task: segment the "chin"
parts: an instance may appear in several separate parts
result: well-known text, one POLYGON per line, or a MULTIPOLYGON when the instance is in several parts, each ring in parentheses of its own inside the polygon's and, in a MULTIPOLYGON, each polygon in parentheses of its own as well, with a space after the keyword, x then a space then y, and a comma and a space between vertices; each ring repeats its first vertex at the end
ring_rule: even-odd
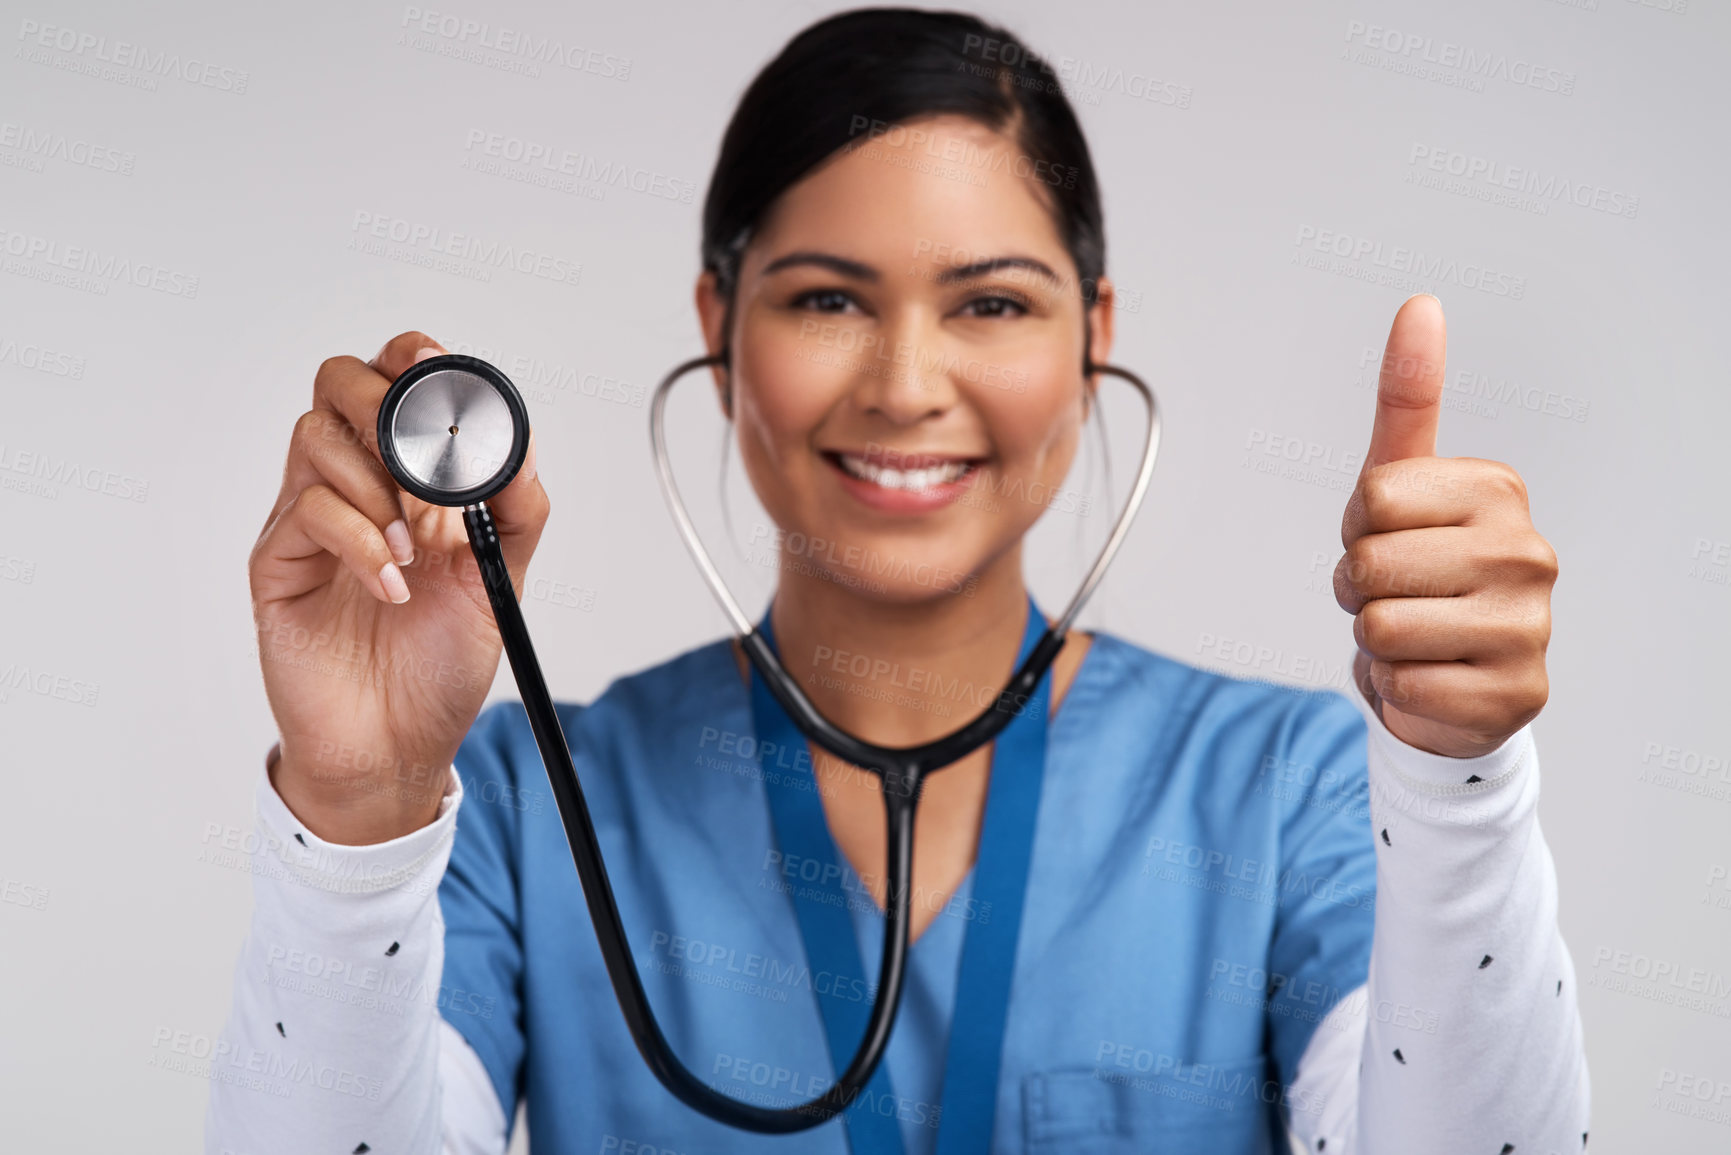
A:
MULTIPOLYGON (((904 605, 957 596, 973 596, 981 566, 979 552, 942 547, 923 534, 841 533, 831 538, 790 529, 781 535, 782 570, 829 583, 851 591, 868 600, 904 605)), ((835 520, 816 522, 834 527, 835 520)))

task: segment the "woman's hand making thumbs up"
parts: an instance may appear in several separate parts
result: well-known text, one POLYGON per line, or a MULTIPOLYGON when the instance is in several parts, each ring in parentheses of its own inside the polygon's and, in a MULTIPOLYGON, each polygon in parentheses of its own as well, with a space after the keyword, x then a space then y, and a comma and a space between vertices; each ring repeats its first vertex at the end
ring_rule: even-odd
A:
POLYGON ((1532 525, 1524 481, 1512 466, 1486 459, 1436 457, 1436 440, 1444 380, 1447 330, 1439 300, 1423 293, 1408 300, 1396 314, 1382 362, 1371 445, 1342 521, 1344 555, 1333 574, 1337 600, 1354 618, 1356 680, 1391 732, 1413 747, 1452 757, 1471 757, 1491 751, 1538 714, 1549 696, 1545 654, 1550 634, 1550 592, 1559 570, 1555 551, 1532 525))

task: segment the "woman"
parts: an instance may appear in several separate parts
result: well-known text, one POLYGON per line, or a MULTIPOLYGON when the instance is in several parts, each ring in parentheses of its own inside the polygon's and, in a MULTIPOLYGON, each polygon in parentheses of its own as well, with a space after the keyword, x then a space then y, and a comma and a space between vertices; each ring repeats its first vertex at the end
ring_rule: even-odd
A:
MULTIPOLYGON (((1586 1145, 1587 1081, 1569 957, 1556 930, 1554 873, 1535 818, 1538 770, 1528 723, 1543 703, 1553 554, 1532 527, 1518 475, 1498 463, 1434 456, 1443 320, 1434 298, 1416 297, 1395 318, 1366 468, 1345 514, 1337 593, 1353 617, 1367 718, 1337 693, 1306 694, 1205 673, 1106 634, 1073 633, 1015 731, 929 779, 917 823, 909 980, 885 1063, 845 1117, 787 1137, 734 1131, 680 1105, 636 1058, 605 975, 522 706, 481 707, 501 649, 457 513, 400 494, 379 463, 371 430, 388 382, 439 346, 418 332, 393 338, 372 361, 327 360, 291 444, 282 492, 251 559, 267 690, 282 733, 258 789, 264 860, 210 1105, 208 1150, 502 1152, 520 1099, 538 1152, 1263 1152, 1551 1152, 1586 1145)), ((1005 32, 963 15, 874 9, 835 16, 800 33, 756 79, 731 120, 708 194, 696 301, 719 399, 756 492, 780 531, 781 578, 766 618, 784 660, 825 715, 869 741, 908 746, 947 733, 986 702, 1044 621, 1022 583, 1022 541, 1066 476, 1114 334, 1098 191, 1086 143, 1050 71, 1005 32)), ((734 1098, 780 1107, 815 1097, 849 1058, 871 997, 882 928, 884 832, 878 782, 797 740, 735 646, 717 641, 613 684, 594 704, 560 709, 651 1001, 685 1065, 734 1098)), ((549 510, 532 453, 518 480, 492 503, 518 590, 549 510)))

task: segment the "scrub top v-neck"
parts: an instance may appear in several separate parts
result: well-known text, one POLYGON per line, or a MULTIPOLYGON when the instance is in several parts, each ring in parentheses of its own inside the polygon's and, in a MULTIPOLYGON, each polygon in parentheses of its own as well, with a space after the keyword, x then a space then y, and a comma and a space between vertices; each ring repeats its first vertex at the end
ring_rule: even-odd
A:
MULTIPOLYGON (((1254 1091, 1292 1075, 1328 1001, 1289 1007, 1293 992, 1350 992, 1368 973, 1376 855, 1362 810, 1366 787, 1364 720, 1344 697, 1239 681, 1188 666, 1098 632, 1048 727, 1045 765, 991 1117, 993 1155, 1068 1155, 1155 1150, 1167 1155, 1274 1152, 1276 1110, 1254 1091), (1243 965, 1286 977, 1273 996, 1228 989, 1219 975, 1243 965), (1272 789, 1281 766, 1314 767, 1304 791, 1272 789), (1257 876, 1226 881, 1221 864, 1259 863, 1257 876), (1328 879, 1329 887, 1273 886, 1274 879, 1328 879)), ((872 991, 811 970, 787 893, 802 881, 775 841, 765 780, 810 766, 758 761, 749 688, 725 639, 617 681, 589 706, 559 706, 642 980, 670 1045, 699 1077, 734 1097, 781 1108, 807 1101, 834 1078, 821 1001, 838 997, 868 1003, 872 991)), ((524 1098, 536 1151, 692 1155, 849 1151, 841 1120, 786 1137, 739 1132, 682 1106, 638 1059, 607 978, 523 707, 510 701, 483 710, 455 759, 466 797, 439 897, 445 928, 440 1014, 474 1047, 508 1116, 524 1098)), ((996 915, 980 902, 974 873, 913 945, 903 999, 885 1062, 908 1155, 935 1155, 958 972, 969 924, 996 915)), ((868 973, 875 980, 883 922, 868 891, 842 862, 841 884, 868 973)), ((958 700, 958 720, 981 706, 958 700)))
MULTIPOLYGON (((930 1127, 938 1121, 937 1155, 972 1155, 989 1151, 1008 1002, 1045 760, 1051 678, 1048 672, 991 745, 991 769, 975 863, 968 880, 993 915, 966 921, 951 997, 947 1046, 919 1052, 913 1076, 921 1087, 932 1088, 932 1062, 943 1055, 935 1090, 936 1108, 910 1113, 900 1111, 892 1074, 900 1065, 882 1061, 843 1118, 852 1155, 909 1155, 930 1150, 930 1127)), ((878 918, 868 952, 859 925, 872 920, 875 909, 849 903, 841 872, 845 860, 832 840, 806 741, 754 669, 750 675, 753 722, 760 765, 782 749, 806 751, 792 772, 764 779, 776 841, 783 858, 811 866, 812 877, 791 891, 807 964, 854 986, 879 971, 887 919, 878 918)), ((832 1067, 837 1076, 846 1069, 865 1032, 872 1000, 820 998, 832 1067)), ((1012 668, 1020 668, 1044 632, 1046 620, 1030 597, 1022 640, 1012 668)), ((758 628, 772 649, 779 651, 767 610, 758 628)), ((906 901, 917 898, 910 879, 906 901)))

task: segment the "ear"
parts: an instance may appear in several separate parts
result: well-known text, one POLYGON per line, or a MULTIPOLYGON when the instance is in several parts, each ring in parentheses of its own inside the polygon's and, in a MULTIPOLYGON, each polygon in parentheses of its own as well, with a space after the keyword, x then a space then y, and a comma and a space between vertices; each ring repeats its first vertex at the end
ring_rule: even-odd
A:
MULTIPOLYGON (((1086 323, 1087 361, 1095 365, 1108 364, 1115 336, 1115 287, 1109 279, 1103 276, 1096 282, 1095 303, 1086 307, 1085 319, 1086 323)), ((1098 375, 1090 375, 1085 382, 1085 405, 1091 408, 1098 386, 1098 375)))
MULTIPOLYGON (((695 301, 707 353, 714 356, 727 346, 727 302, 720 292, 715 273, 706 270, 698 277, 695 289, 695 301)), ((731 391, 729 369, 717 364, 710 369, 724 415, 731 419, 731 391)))

